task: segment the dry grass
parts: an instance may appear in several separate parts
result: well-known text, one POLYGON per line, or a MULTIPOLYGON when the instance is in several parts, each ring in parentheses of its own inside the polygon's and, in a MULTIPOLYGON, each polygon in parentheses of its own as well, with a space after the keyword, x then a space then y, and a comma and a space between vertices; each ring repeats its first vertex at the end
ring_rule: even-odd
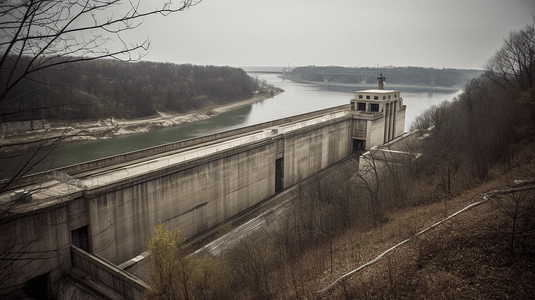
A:
MULTIPOLYGON (((524 215, 518 224, 518 234, 515 240, 515 256, 511 257, 509 245, 511 237, 512 220, 491 204, 499 199, 493 199, 462 214, 390 253, 377 263, 354 274, 328 294, 322 296, 326 299, 353 299, 357 298, 378 299, 533 299, 535 295, 535 191, 533 191, 530 200, 524 203, 522 209, 524 215)), ((307 290, 317 291, 326 286, 340 276, 371 260, 387 249, 420 230, 436 222, 444 217, 444 202, 439 202, 398 212, 389 216, 390 221, 379 228, 369 232, 348 232, 337 241, 337 259, 334 273, 327 273, 309 282, 307 290)), ((492 180, 448 201, 448 213, 453 213, 476 201, 481 200, 484 193, 488 191, 507 187, 515 179, 533 178, 535 164, 531 163, 506 174, 498 175, 492 180)))

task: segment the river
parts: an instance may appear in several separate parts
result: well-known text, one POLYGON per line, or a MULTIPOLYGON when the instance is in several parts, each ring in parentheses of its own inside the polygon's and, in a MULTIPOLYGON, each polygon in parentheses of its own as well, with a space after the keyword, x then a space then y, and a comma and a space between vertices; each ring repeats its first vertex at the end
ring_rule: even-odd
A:
MULTIPOLYGON (((255 75, 278 87, 284 88, 285 92, 266 100, 218 115, 212 118, 181 125, 154 130, 143 133, 121 136, 115 138, 65 144, 51 154, 51 160, 33 169, 32 173, 79 163, 149 147, 195 137, 260 123, 340 105, 347 104, 353 98, 356 88, 324 86, 325 85, 299 83, 279 78, 274 74, 266 74, 264 75, 255 75)), ((445 100, 450 100, 462 91, 426 88, 396 87, 400 91, 407 109, 406 114, 405 130, 407 131, 411 122, 426 109, 445 100)))

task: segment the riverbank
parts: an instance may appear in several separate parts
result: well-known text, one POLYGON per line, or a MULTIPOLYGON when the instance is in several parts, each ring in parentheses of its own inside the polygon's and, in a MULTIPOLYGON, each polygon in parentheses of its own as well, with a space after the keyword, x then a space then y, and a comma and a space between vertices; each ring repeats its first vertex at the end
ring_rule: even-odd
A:
POLYGON ((155 129, 174 126, 206 119, 213 117, 219 114, 271 98, 282 92, 278 92, 273 94, 258 94, 251 98, 219 106, 210 106, 183 114, 164 112, 158 112, 158 115, 143 118, 129 119, 122 119, 110 118, 102 120, 93 120, 77 122, 50 121, 50 128, 42 130, 31 131, 21 134, 14 134, 0 137, 0 147, 4 148, 4 151, 18 151, 23 150, 30 145, 39 142, 53 142, 60 139, 64 142, 72 142, 112 138, 118 136, 146 132, 155 129))

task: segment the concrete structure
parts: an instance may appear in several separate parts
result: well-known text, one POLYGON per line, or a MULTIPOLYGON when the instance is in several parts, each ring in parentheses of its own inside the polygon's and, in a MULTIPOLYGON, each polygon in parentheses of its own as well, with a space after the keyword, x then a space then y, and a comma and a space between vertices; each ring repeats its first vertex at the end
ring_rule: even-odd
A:
POLYGON ((403 131, 405 109, 398 91, 371 91, 357 92, 350 105, 346 105, 189 140, 159 146, 56 170, 52 173, 29 176, 22 181, 26 186, 17 186, 16 190, 31 191, 31 201, 10 201, 10 191, 0 195, 0 206, 4 212, 0 226, 0 242, 4 265, 0 265, 0 296, 14 287, 28 286, 39 289, 47 289, 75 265, 80 272, 84 265, 93 266, 98 265, 99 271, 87 270, 87 276, 117 278, 106 284, 120 294, 126 286, 143 286, 135 282, 126 284, 130 277, 116 271, 101 271, 109 263, 119 265, 142 253, 157 224, 167 222, 170 228, 179 228, 186 238, 193 237, 247 209, 357 151, 392 139, 403 131), (85 264, 77 262, 74 258, 84 259, 85 264))
POLYGON ((382 145, 373 146, 370 150, 359 156, 359 172, 363 175, 370 172, 376 172, 386 167, 390 166, 388 169, 395 165, 410 165, 421 156, 421 148, 420 150, 421 141, 426 138, 429 134, 421 130, 417 130, 412 132, 407 132, 382 145))
POLYGON ((31 121, 26 121, 12 122, 2 123, 0 127, 2 135, 7 134, 17 134, 24 133, 30 131, 39 130, 50 129, 50 125, 44 120, 29 120, 31 121))
POLYGON ((404 127, 406 106, 403 104, 403 100, 400 95, 400 91, 390 90, 364 90, 355 93, 355 98, 351 100, 350 110, 353 114, 353 124, 352 128, 353 150, 356 151, 370 150, 373 146, 381 145, 390 141, 396 137, 404 133, 404 127))

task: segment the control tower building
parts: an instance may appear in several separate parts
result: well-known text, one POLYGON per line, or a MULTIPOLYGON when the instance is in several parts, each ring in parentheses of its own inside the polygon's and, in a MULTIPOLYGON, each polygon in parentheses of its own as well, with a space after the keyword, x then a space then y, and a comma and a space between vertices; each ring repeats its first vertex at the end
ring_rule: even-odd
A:
POLYGON ((358 91, 355 94, 355 98, 351 100, 350 110, 353 114, 353 130, 352 134, 353 148, 353 152, 370 150, 374 146, 384 144, 403 134, 405 130, 404 126, 406 107, 403 103, 403 99, 398 90, 383 90, 383 83, 385 79, 382 74, 378 77, 379 85, 377 89, 358 91))

